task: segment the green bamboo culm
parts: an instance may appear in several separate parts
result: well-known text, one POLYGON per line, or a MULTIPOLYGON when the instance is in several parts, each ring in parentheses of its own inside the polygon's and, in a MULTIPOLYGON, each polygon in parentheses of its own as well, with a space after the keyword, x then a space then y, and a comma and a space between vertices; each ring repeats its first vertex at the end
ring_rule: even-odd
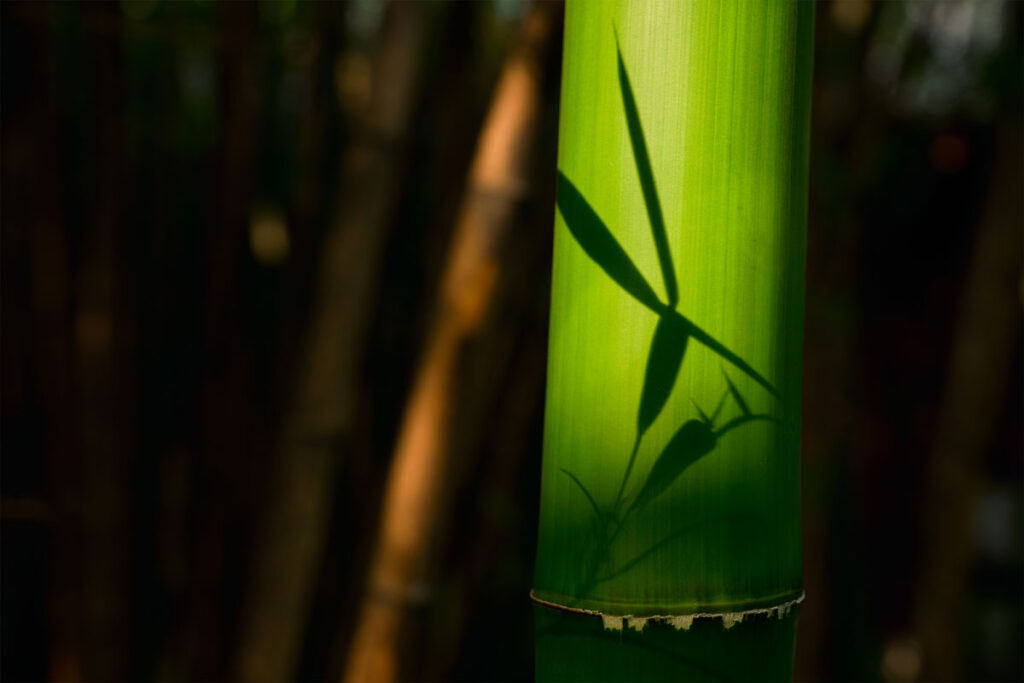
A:
POLYGON ((629 0, 568 1, 566 12, 550 338, 538 548, 533 595, 536 604, 538 679, 787 679, 791 672, 797 606, 802 597, 800 544, 799 435, 810 82, 814 4, 792 1, 657 2, 629 0))

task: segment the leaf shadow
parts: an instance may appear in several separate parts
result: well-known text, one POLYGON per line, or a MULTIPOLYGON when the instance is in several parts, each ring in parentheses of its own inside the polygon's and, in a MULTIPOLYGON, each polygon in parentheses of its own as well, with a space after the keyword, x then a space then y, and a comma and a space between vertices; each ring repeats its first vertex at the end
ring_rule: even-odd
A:
POLYGON ((638 110, 616 33, 616 40, 618 79, 634 158, 648 215, 670 307, 674 307, 679 299, 676 279, 663 216, 638 110))
POLYGON ((645 480, 626 511, 619 518, 618 507, 622 493, 622 488, 610 514, 605 514, 596 500, 577 476, 565 469, 561 470, 575 482, 594 510, 597 547, 592 548, 589 556, 595 559, 586 571, 588 577, 583 584, 587 589, 625 573, 662 547, 688 531, 689 527, 675 531, 657 542, 649 549, 601 577, 597 574, 611 556, 611 547, 633 513, 644 508, 670 488, 689 468, 714 451, 721 437, 735 428, 754 421, 779 422, 775 416, 750 412, 747 402, 727 374, 722 371, 728 386, 710 417, 694 402, 700 418, 687 420, 677 431, 658 455, 645 480), (714 421, 719 415, 728 397, 733 398, 742 413, 715 430, 714 421))
MULTIPOLYGON (((619 513, 644 435, 658 418, 670 398, 691 339, 695 340, 746 375, 779 401, 781 396, 772 384, 742 358, 687 317, 675 310, 679 300, 678 287, 664 220, 645 137, 637 105, 616 33, 618 79, 631 146, 668 301, 662 302, 638 267, 576 185, 559 169, 556 199, 557 206, 571 235, 587 256, 626 293, 658 316, 646 362, 636 421, 636 437, 615 499, 606 514, 579 478, 567 470, 561 469, 577 485, 594 511, 597 544, 594 558, 608 558, 610 546, 631 514, 649 504, 677 481, 687 469, 714 450, 720 437, 735 428, 756 420, 779 422, 774 416, 753 413, 723 367, 722 371, 728 387, 710 418, 694 403, 700 418, 686 421, 674 434, 656 458, 639 490, 624 513, 619 513), (715 431, 713 424, 730 394, 742 413, 715 431)), ((592 586, 597 570, 596 559, 587 584, 592 586)))
POLYGON ((690 333, 689 326, 681 316, 668 313, 660 317, 654 333, 645 369, 645 377, 637 417, 637 434, 645 433, 656 419, 669 398, 684 357, 690 333))
POLYGON ((770 415, 752 413, 746 401, 723 369, 728 387, 711 418, 694 402, 694 406, 701 418, 688 420, 676 432, 657 457, 638 493, 624 515, 623 519, 637 509, 641 509, 670 487, 687 469, 714 450, 722 436, 741 425, 756 421, 765 421, 777 423, 778 419, 770 415), (741 415, 728 421, 716 431, 714 424, 725 399, 728 395, 732 397, 741 411, 741 415))
POLYGON ((625 291, 642 304, 656 313, 663 309, 663 305, 647 281, 598 215, 572 182, 559 170, 556 203, 570 232, 585 253, 625 291))
POLYGON ((716 435, 709 425, 701 420, 691 419, 686 422, 676 432, 657 458, 634 501, 627 510, 624 517, 648 504, 670 486, 692 465, 715 448, 717 442, 716 435))

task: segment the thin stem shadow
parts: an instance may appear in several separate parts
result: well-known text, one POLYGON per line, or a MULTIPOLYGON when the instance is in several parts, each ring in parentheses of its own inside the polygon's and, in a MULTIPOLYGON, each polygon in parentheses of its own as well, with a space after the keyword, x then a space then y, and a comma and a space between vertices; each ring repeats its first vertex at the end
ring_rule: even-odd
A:
POLYGON ((749 513, 741 515, 732 515, 708 522, 694 523, 686 526, 658 541, 644 551, 625 563, 618 569, 604 576, 594 579, 594 585, 608 581, 628 572, 641 562, 673 542, 699 529, 712 525, 736 521, 750 516, 749 513))

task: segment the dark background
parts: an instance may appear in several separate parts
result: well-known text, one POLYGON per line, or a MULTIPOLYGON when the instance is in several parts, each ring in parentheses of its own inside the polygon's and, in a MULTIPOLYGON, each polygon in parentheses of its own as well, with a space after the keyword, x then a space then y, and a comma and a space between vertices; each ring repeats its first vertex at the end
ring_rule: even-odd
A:
MULTIPOLYGON (((301 566, 290 554, 268 558, 261 542, 282 492, 282 432, 309 360, 304 341, 323 315, 317 283, 334 269, 365 272, 360 313, 336 321, 349 332, 346 420, 321 445, 330 456, 308 483, 313 532, 305 576, 286 578, 309 596, 292 607, 289 677, 324 679, 340 676, 358 612, 383 489, 409 393, 437 308, 439 288, 484 117, 527 4, 520 0, 395 5, 366 0, 343 4, 134 0, 80 4, 2 3, 2 172, 0 230, 2 340, 0 673, 4 680, 235 679, 253 641, 245 634, 255 601, 275 584, 255 581, 258 565, 301 566), (405 39, 396 24, 423 36, 403 57, 415 67, 407 87, 381 76, 379 55, 405 39), (375 128, 373 99, 404 86, 412 107, 401 131, 375 128), (357 234, 342 260, 326 260, 331 234, 357 234), (346 165, 360 153, 385 172, 361 176, 346 165), (375 215, 366 234, 352 233, 352 216, 375 215)), ((846 1, 818 4, 813 94, 803 410, 805 601, 795 661, 800 680, 915 680, 925 672, 954 680, 1024 679, 1024 565, 1022 472, 1021 233, 1023 221, 1022 3, 950 0, 935 3, 846 1), (937 642, 956 655, 934 668, 922 658, 937 642)), ((560 60, 557 41, 539 63, 545 74, 527 189, 514 199, 514 218, 501 245, 497 285, 485 319, 460 351, 450 417, 442 528, 432 545, 433 597, 415 608, 402 676, 415 679, 528 680, 532 673, 530 588, 538 498, 560 60)))

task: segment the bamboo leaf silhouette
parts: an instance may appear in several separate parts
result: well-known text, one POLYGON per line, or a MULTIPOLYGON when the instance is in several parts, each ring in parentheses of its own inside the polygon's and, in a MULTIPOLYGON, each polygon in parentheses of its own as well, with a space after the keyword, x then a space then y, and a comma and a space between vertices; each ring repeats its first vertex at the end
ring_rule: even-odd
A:
POLYGON ((666 314, 661 316, 654 333, 647 361, 637 420, 637 434, 643 434, 657 418, 670 395, 683 360, 689 336, 689 326, 684 319, 677 315, 666 314))
POLYGON ((618 77, 634 159, 637 169, 666 290, 669 307, 674 307, 678 300, 678 289, 663 216, 638 110, 623 59, 616 31, 616 43, 618 63, 618 77))
POLYGON ((749 416, 751 412, 747 404, 727 373, 723 368, 722 372, 728 385, 731 394, 745 416, 749 416))
POLYGON ((729 394, 727 389, 721 396, 709 421, 710 423, 714 423, 721 411, 724 406, 725 401, 729 394))
POLYGON ((729 431, 745 424, 756 421, 765 421, 777 424, 781 423, 778 417, 766 414, 757 414, 751 413, 734 418, 714 432, 717 439, 729 431))
POLYGON ((773 385, 762 376, 745 361, 706 332, 687 319, 686 320, 690 327, 690 334, 693 338, 701 343, 750 377, 776 398, 781 400, 781 397, 773 385))
POLYGON ((571 234, 586 254, 621 287, 643 305, 659 314, 664 307, 649 284, 600 218, 576 187, 563 173, 559 171, 556 203, 571 234))
POLYGON ((675 434, 658 457, 639 493, 627 513, 643 507, 669 487, 688 467, 713 450, 716 444, 716 437, 708 425, 699 420, 690 419, 675 434))
POLYGON ((712 420, 701 408, 696 402, 691 399, 691 403, 697 411, 703 422, 704 422, 710 426, 712 425, 712 420))

